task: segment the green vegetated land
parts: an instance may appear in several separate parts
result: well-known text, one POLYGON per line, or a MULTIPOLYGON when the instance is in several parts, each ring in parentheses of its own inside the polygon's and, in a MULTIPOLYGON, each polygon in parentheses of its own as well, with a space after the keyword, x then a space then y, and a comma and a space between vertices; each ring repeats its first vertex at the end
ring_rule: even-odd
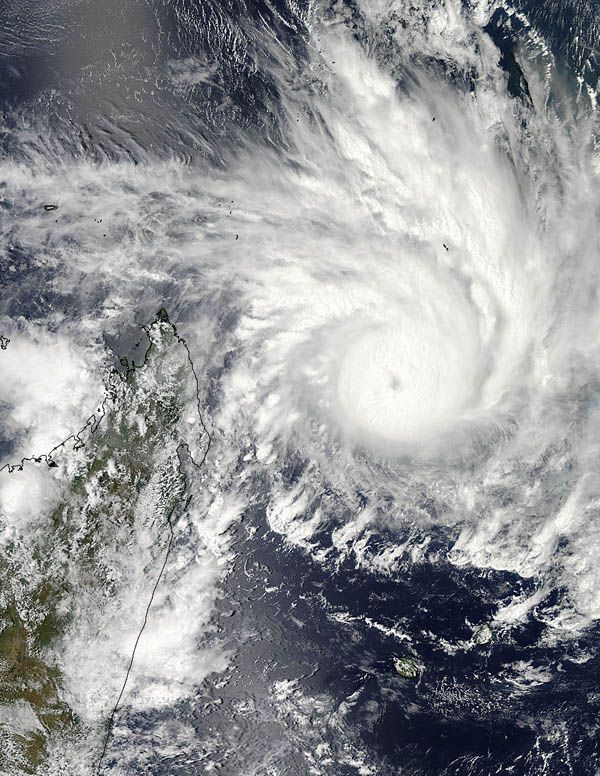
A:
MULTIPOLYGON (((60 496, 53 510, 19 526, 0 514, 0 773, 35 773, 46 757, 51 738, 78 736, 85 723, 64 700, 69 679, 62 668, 61 653, 67 643, 88 632, 93 636, 101 631, 106 612, 114 611, 132 578, 147 578, 148 601, 168 547, 173 512, 185 497, 186 483, 179 456, 181 445, 186 446, 197 464, 207 450, 208 439, 198 411, 197 382, 187 349, 163 310, 152 325, 144 328, 150 342, 142 367, 127 367, 124 377, 115 371, 110 378, 107 397, 96 417, 75 440, 69 440, 43 464, 24 463, 24 467, 38 465, 58 484, 60 496)), ((4 472, 0 476, 19 477, 20 472, 4 472)))

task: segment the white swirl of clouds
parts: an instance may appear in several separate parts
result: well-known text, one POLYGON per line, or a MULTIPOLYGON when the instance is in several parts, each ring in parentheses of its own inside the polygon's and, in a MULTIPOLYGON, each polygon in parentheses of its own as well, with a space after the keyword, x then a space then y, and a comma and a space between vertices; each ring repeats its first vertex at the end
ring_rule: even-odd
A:
MULTIPOLYGON (((374 25, 390 24, 396 48, 384 56, 373 40, 371 55, 338 23, 312 25, 310 59, 301 73, 273 43, 273 72, 280 82, 287 129, 285 152, 251 141, 218 172, 151 159, 140 165, 67 161, 57 166, 33 128, 22 132, 26 162, 1 162, 6 195, 18 217, 0 235, 4 247, 18 242, 56 273, 54 283, 61 292, 99 301, 86 317, 85 332, 69 332, 78 343, 119 327, 141 299, 164 302, 164 292, 183 311, 181 329, 189 341, 203 391, 214 373, 213 452, 234 497, 251 504, 254 474, 268 483, 268 516, 274 529, 308 548, 331 515, 347 525, 337 528, 333 546, 379 571, 393 572, 403 558, 428 561, 428 533, 438 527, 451 532, 451 562, 512 571, 539 580, 537 598, 513 602, 497 615, 503 625, 522 618, 554 588, 568 591, 559 608, 547 614, 557 631, 576 630, 600 617, 598 555, 598 387, 600 383, 597 247, 598 161, 593 142, 594 106, 576 108, 577 119, 557 113, 548 99, 554 64, 534 34, 522 62, 530 84, 531 106, 508 97, 498 51, 480 29, 490 12, 481 4, 470 14, 450 0, 423 21, 405 29, 378 3, 363 9, 374 25), (369 555, 367 537, 379 526, 397 530, 403 542, 376 556, 369 555), (445 60, 458 76, 444 86, 417 63, 428 58, 445 60), (56 199, 60 207, 56 223, 43 215, 36 203, 56 199), (293 483, 283 474, 292 453, 302 464, 293 483), (472 76, 473 89, 461 88, 460 73, 472 76)), ((180 81, 185 71, 170 64, 180 81)))

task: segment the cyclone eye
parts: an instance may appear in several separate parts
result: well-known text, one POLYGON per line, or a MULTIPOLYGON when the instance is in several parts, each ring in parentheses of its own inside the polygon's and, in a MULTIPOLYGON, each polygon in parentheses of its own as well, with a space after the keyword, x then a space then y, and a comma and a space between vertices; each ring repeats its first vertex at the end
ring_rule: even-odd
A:
POLYGON ((434 438, 448 435, 461 420, 475 392, 475 375, 478 353, 478 342, 467 321, 450 323, 435 317, 422 316, 411 311, 393 324, 374 326, 363 332, 357 332, 341 357, 337 375, 337 393, 338 411, 342 427, 362 445, 369 447, 385 446, 388 450, 409 451, 423 445, 429 445, 434 438))
POLYGON ((403 388, 402 382, 398 376, 394 373, 390 373, 389 378, 389 386, 392 391, 401 392, 403 388))

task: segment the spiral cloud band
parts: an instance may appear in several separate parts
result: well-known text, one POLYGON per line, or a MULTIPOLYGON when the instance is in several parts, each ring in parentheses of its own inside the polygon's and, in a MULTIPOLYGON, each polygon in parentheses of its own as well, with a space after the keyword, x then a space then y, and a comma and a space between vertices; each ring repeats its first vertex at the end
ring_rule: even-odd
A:
MULTIPOLYGON (((92 110, 82 99, 66 109, 54 94, 47 96, 46 114, 14 108, 2 118, 11 152, 1 159, 2 204, 11 217, 0 224, 0 249, 10 260, 3 320, 12 344, 3 355, 12 384, 0 388, 11 462, 58 441, 95 411, 102 394, 98 379, 116 353, 132 347, 140 325, 165 306, 190 349, 212 445, 185 531, 197 532, 202 551, 181 550, 181 568, 166 569, 174 601, 195 619, 174 647, 157 625, 152 632, 157 655, 179 650, 182 674, 173 685, 155 659, 148 709, 181 701, 212 672, 224 671, 230 653, 221 644, 194 668, 193 655, 217 606, 220 575, 237 552, 226 531, 261 509, 271 532, 330 576, 348 561, 374 578, 396 579, 446 563, 453 573, 506 574, 493 605, 486 599, 489 628, 508 644, 533 620, 540 629, 540 644, 562 649, 575 661, 588 659, 578 639, 600 619, 599 531, 600 324, 597 214, 600 202, 596 94, 583 75, 572 84, 527 13, 506 8, 524 87, 517 89, 493 33, 495 7, 485 2, 363 2, 352 5, 312 3, 286 6, 302 34, 302 51, 278 38, 259 19, 231 21, 227 55, 254 86, 261 122, 254 125, 219 79, 221 62, 196 54, 165 62, 160 73, 170 96, 189 107, 189 117, 161 112, 171 142, 152 135, 145 144, 126 128, 126 99, 88 133, 74 131, 75 117, 92 110), (52 354, 56 376, 43 385, 35 379, 37 351, 52 354), (202 115, 193 112, 198 89, 205 96, 202 115), (44 212, 39 203, 57 201, 58 211, 44 212), (25 275, 27 266, 36 273, 35 289, 25 275), (206 561, 205 574, 187 569, 206 561), (36 300, 26 315, 25 294, 36 300)), ((2 488, 7 537, 21 536, 34 517, 22 494, 30 489, 40 515, 51 509, 55 486, 26 470, 2 488)), ((76 665, 86 649, 83 628, 71 634, 65 678, 74 709, 96 724, 109 707, 82 701, 93 693, 76 665)), ((133 639, 115 619, 100 651, 112 693, 117 695, 133 639)), ((544 684, 546 676, 532 658, 511 666, 509 680, 521 691, 544 684)), ((144 679, 132 675, 124 707, 144 709, 144 679)), ((278 685, 281 705, 299 701, 290 689, 278 685)), ((467 648, 438 637, 449 655, 467 648)), ((172 623, 166 593, 160 622, 172 623)), ((418 631, 426 642, 434 626, 418 631)))

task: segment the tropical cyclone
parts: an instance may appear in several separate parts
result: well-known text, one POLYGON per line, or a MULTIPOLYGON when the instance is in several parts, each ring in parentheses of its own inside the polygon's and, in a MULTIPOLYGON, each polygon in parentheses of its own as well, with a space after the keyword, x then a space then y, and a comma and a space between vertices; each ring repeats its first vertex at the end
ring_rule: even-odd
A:
MULTIPOLYGON (((28 59, 4 71, 19 104, 4 106, 0 248, 5 259, 2 332, 11 343, 1 354, 11 379, 0 385, 8 450, 44 452, 79 427, 93 353, 106 357, 102 342, 122 342, 161 305, 167 305, 190 347, 215 442, 204 466, 184 484, 195 492, 156 596, 110 733, 109 762, 125 773, 222 767, 232 773, 460 773, 597 771, 600 476, 600 385, 598 75, 592 47, 598 13, 591 2, 555 1, 528 16, 529 0, 497 6, 484 0, 400 0, 130 3, 148 14, 145 24, 124 24, 121 13, 98 13, 64 34, 101 43, 89 56, 54 58, 38 88, 28 59), (216 585, 223 584, 224 616, 211 621, 216 585), (230 652, 211 643, 212 626, 223 629, 230 652), (42 371, 57 372, 53 393, 38 378, 42 371), (411 679, 393 667, 400 658, 419 675, 411 679), (25 375, 19 368, 20 355, 35 364, 25 375), (31 438, 53 440, 46 446, 25 444, 31 438), (235 544, 224 535, 235 521, 235 544)), ((166 445, 145 413, 110 412, 110 439, 92 433, 62 483, 63 455, 51 471, 30 463, 7 478, 7 524, 19 539, 45 526, 53 512, 99 517, 110 548, 122 548, 123 516, 153 515, 157 542, 135 543, 130 568, 121 568, 126 553, 109 552, 110 592, 146 591, 145 562, 156 579, 166 546, 165 505, 183 496, 176 442, 191 430, 169 403, 161 417, 173 431, 166 445), (141 492, 113 472, 114 456, 92 456, 93 438, 102 439, 145 476, 149 460, 165 477, 141 492), (152 443, 138 459, 134 450, 149 435, 152 443)), ((100 727, 122 685, 148 597, 127 603, 137 628, 118 639, 119 618, 93 642, 103 607, 91 607, 90 622, 58 651, 72 690, 68 703, 100 727), (103 698, 90 675, 106 666, 112 678, 103 698)), ((117 385, 122 397, 137 402, 144 369, 117 385)), ((23 627, 7 608, 10 643, 21 650, 23 627)), ((20 553, 13 578, 26 577, 30 556, 20 553)), ((32 712, 20 704, 15 724, 32 724, 32 712)))

